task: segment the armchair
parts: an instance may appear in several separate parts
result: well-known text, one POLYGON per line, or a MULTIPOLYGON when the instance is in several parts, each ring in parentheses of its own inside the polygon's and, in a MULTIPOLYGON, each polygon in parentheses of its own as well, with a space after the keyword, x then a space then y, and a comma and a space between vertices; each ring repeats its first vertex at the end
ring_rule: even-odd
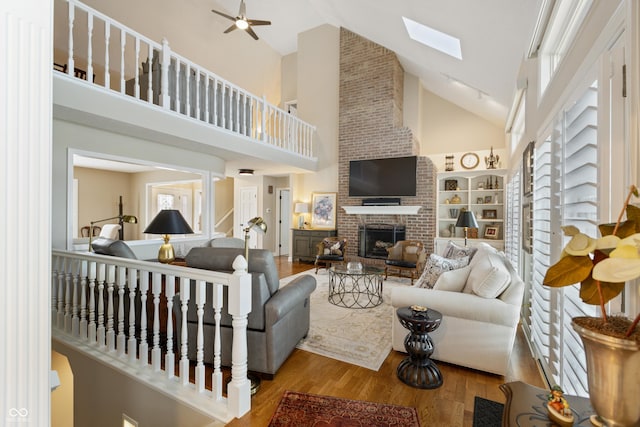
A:
POLYGON ((321 265, 328 269, 334 263, 344 263, 346 254, 347 239, 338 237, 327 237, 317 244, 317 252, 314 264, 316 269, 315 271, 316 275, 321 265))
POLYGON ((390 273, 403 278, 407 273, 411 279, 411 285, 413 285, 413 280, 419 277, 426 260, 426 255, 423 244, 421 242, 410 240, 399 241, 392 247, 387 249, 388 253, 388 257, 385 261, 385 281, 390 273))
MULTIPOLYGON (((310 294, 316 289, 316 279, 310 275, 302 275, 280 289, 278 272, 273 255, 270 251, 261 249, 251 249, 248 264, 248 270, 252 277, 252 291, 251 296, 252 310, 248 316, 247 336, 248 342, 248 370, 273 376, 292 352, 299 341, 307 335, 310 322, 310 294)), ((233 271, 232 265, 237 255, 244 255, 244 249, 234 248, 197 247, 190 250, 185 259, 188 267, 199 268, 218 271, 233 271)), ((222 366, 231 366, 232 318, 227 311, 227 302, 228 295, 226 287, 222 293, 225 302, 220 322, 221 328, 222 366)), ((197 316, 194 299, 190 299, 187 318, 188 354, 189 360, 196 360, 197 326, 197 316)), ((213 363, 213 353, 205 349, 212 349, 215 336, 215 323, 213 310, 205 309, 204 320, 204 362, 213 363)), ((176 321, 177 337, 181 336, 182 313, 179 302, 173 305, 176 321)), ((212 287, 207 287, 207 305, 212 301, 212 287)), ((191 295, 195 295, 195 284, 191 283, 191 295)))

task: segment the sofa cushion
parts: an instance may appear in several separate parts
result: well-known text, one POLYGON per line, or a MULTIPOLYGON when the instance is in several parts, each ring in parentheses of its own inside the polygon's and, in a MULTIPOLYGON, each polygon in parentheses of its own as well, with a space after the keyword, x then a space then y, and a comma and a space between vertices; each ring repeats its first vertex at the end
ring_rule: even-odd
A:
POLYGON ((442 273, 448 271, 464 267, 470 262, 468 257, 457 259, 451 259, 442 257, 436 254, 430 254, 422 274, 414 286, 425 288, 432 288, 442 273))
POLYGON ((470 266, 468 266, 444 272, 438 278, 433 287, 434 290, 441 290, 453 292, 461 292, 465 287, 470 271, 470 266))
POLYGON ((477 247, 469 247, 461 246, 450 240, 449 240, 442 254, 443 257, 447 258, 456 259, 464 257, 469 257, 469 260, 472 260, 473 256, 477 251, 477 247))
POLYGON ((505 264, 501 255, 493 248, 480 247, 470 263, 470 272, 464 292, 474 294, 484 298, 496 298, 506 289, 511 280, 511 275, 505 264))

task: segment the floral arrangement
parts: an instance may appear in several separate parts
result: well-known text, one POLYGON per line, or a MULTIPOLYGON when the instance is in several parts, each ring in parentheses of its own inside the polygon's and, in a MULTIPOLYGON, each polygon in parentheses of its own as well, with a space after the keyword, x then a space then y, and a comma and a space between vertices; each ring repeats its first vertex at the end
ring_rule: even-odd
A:
POLYGON ((630 189, 616 224, 600 224, 599 229, 602 237, 595 239, 583 233, 574 226, 563 227, 564 234, 571 237, 564 249, 560 260, 548 269, 542 284, 551 287, 561 287, 580 283, 580 297, 586 304, 599 305, 602 319, 582 318, 591 320, 581 325, 609 335, 633 339, 640 342, 640 331, 635 331, 640 318, 640 313, 633 321, 621 316, 609 318, 604 305, 619 294, 624 288, 625 282, 640 277, 640 208, 629 204, 632 196, 640 197, 638 190, 634 184, 630 189), (627 220, 621 221, 626 210, 627 220))

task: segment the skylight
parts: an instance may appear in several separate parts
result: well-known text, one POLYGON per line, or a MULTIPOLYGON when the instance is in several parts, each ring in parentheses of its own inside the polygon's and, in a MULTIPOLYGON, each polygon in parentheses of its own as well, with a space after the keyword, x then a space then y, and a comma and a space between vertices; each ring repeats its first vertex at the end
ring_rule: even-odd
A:
POLYGON ((459 39, 407 18, 403 16, 402 18, 410 38, 418 42, 456 58, 462 60, 461 48, 459 39))

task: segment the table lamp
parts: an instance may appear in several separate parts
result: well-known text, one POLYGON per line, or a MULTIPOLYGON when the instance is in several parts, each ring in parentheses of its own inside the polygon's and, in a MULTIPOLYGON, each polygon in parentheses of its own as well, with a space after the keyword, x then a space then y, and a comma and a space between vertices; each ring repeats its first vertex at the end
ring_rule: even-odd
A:
POLYGON ((161 210, 143 232, 147 234, 163 234, 164 244, 159 248, 158 259, 161 263, 172 263, 175 259, 175 253, 173 247, 169 242, 171 234, 192 234, 193 230, 178 210, 161 210))
POLYGON ((297 214, 299 214, 298 221, 298 228, 300 229, 304 229, 304 215, 308 213, 309 211, 309 203, 300 202, 295 204, 294 211, 297 214))
POLYGON ((467 246, 467 236, 468 228, 478 228, 478 224, 474 215, 472 211, 462 210, 457 218, 456 227, 464 227, 465 247, 467 246))
POLYGON ((136 216, 130 215, 120 215, 104 219, 93 221, 90 222, 89 233, 89 247, 88 249, 90 253, 92 250, 92 246, 93 228, 95 224, 115 219, 118 219, 121 224, 127 223, 136 224, 138 221, 136 216))
POLYGON ((245 258, 248 263, 249 243, 249 231, 253 230, 261 232, 262 234, 266 233, 267 229, 267 225, 262 217, 255 217, 248 221, 247 227, 244 229, 245 237, 245 258))

